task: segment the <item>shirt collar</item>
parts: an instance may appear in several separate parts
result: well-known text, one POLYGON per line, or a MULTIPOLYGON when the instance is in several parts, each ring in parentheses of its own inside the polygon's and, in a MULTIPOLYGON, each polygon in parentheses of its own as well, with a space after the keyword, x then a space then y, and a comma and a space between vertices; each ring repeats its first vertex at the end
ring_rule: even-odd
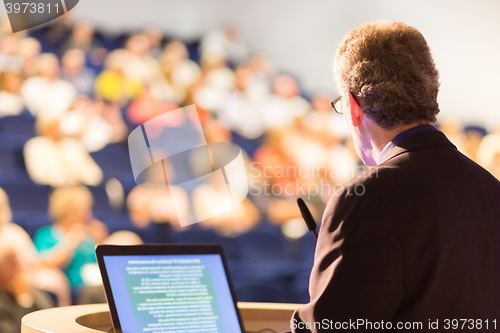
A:
POLYGON ((422 132, 431 131, 437 131, 434 125, 420 125, 415 127, 414 127, 402 132, 397 135, 390 141, 387 144, 381 152, 377 160, 377 165, 381 164, 388 156, 391 151, 398 145, 410 137, 422 132))

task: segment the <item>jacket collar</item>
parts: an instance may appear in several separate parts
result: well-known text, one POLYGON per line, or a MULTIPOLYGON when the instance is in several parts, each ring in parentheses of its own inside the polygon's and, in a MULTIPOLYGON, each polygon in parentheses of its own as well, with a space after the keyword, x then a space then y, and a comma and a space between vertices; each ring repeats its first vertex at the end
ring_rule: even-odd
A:
POLYGON ((399 134, 391 141, 395 144, 395 146, 380 164, 382 164, 393 158, 406 152, 431 147, 433 146, 448 145, 456 148, 448 139, 445 134, 437 130, 434 126, 428 125, 422 125, 424 126, 419 126, 399 134))

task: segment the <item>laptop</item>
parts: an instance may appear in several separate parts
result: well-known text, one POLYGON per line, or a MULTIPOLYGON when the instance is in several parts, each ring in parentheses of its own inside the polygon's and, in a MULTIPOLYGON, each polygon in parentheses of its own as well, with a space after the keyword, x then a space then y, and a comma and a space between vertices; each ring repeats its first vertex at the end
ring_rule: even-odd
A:
POLYGON ((239 311, 236 305, 235 296, 229 276, 226 261, 221 247, 217 245, 149 245, 127 246, 101 245, 96 247, 96 254, 111 315, 113 326, 116 333, 204 332, 237 333, 245 333, 239 311))

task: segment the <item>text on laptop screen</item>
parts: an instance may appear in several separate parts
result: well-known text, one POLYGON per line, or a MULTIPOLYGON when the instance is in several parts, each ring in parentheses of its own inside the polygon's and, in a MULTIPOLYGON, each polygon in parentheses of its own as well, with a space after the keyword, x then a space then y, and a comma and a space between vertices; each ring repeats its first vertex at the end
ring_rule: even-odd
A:
POLYGON ((220 256, 215 254, 205 255, 175 255, 107 256, 103 257, 119 319, 123 333, 183 331, 190 332, 213 332, 226 333, 241 332, 222 261, 220 256))

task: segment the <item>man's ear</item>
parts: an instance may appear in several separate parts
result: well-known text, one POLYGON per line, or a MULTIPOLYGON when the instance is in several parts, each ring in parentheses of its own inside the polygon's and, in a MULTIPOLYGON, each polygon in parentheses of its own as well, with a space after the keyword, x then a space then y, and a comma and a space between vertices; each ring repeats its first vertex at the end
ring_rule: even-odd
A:
POLYGON ((352 124, 354 127, 358 127, 361 123, 363 119, 364 115, 358 103, 355 98, 354 98, 350 92, 347 92, 348 98, 348 103, 349 113, 351 120, 352 124))

